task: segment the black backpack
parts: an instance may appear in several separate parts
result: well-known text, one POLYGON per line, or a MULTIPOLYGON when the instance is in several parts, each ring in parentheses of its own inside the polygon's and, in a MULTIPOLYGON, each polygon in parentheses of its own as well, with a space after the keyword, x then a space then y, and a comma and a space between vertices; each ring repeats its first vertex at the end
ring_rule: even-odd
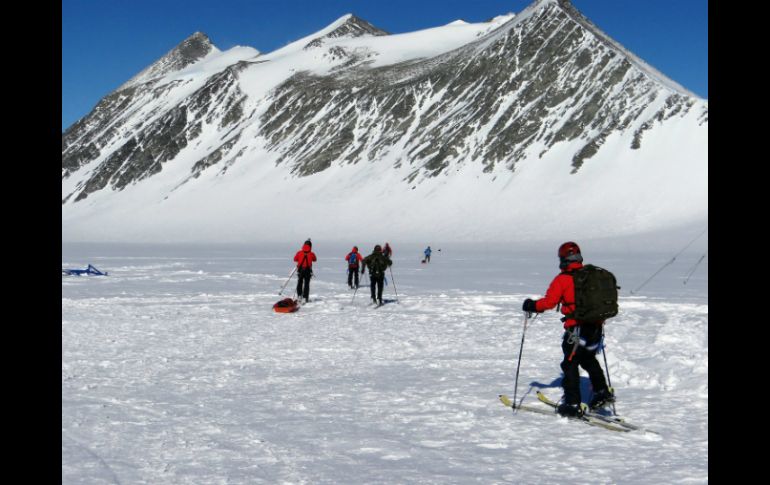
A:
POLYGON ((374 253, 371 257, 370 264, 369 263, 371 276, 380 276, 384 275, 388 265, 387 263, 387 259, 381 254, 374 253))
POLYGON ((570 273, 573 277, 575 292, 575 310, 568 317, 584 322, 600 322, 617 315, 619 310, 618 303, 618 288, 615 276, 610 272, 602 268, 590 264, 570 273))

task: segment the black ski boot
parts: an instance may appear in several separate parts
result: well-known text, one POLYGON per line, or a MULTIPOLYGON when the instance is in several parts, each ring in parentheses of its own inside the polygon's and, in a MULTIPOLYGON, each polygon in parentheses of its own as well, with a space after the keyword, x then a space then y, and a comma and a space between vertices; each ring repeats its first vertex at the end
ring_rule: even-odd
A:
POLYGON ((579 404, 573 404, 561 403, 557 409, 557 413, 562 416, 569 417, 579 417, 583 415, 583 410, 579 404))
POLYGON ((589 403, 589 407, 592 411, 603 407, 607 405, 615 402, 615 398, 614 394, 611 389, 603 389, 603 390, 596 392, 589 403))

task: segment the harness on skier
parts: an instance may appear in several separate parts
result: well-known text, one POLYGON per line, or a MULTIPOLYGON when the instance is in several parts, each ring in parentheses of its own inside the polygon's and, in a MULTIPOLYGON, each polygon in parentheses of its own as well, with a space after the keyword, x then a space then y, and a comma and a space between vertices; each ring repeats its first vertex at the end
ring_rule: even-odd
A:
POLYGON ((596 351, 602 344, 603 338, 588 346, 588 340, 580 336, 581 325, 576 325, 567 330, 568 337, 567 337, 567 343, 573 345, 572 350, 567 360, 571 362, 577 351, 578 347, 584 347, 588 351, 596 351))

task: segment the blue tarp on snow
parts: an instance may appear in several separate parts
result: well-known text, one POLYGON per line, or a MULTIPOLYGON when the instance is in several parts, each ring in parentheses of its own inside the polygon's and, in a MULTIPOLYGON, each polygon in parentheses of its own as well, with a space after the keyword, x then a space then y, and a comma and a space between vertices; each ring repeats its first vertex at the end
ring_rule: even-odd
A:
POLYGON ((90 264, 86 269, 62 269, 62 274, 67 275, 75 275, 79 276, 84 274, 91 275, 101 275, 105 276, 109 273, 100 271, 90 264))

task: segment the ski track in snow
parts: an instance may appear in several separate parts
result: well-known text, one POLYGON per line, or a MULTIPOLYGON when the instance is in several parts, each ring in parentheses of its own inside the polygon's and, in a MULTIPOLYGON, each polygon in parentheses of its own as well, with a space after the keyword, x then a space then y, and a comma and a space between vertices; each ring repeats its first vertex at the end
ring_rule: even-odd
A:
MULTIPOLYGON (((698 255, 657 277, 641 295, 629 296, 621 290, 621 314, 607 324, 607 358, 621 416, 661 434, 615 433, 560 418, 507 410, 497 401, 498 393, 512 394, 522 326, 522 299, 541 296, 557 271, 554 255, 522 254, 511 259, 492 252, 470 257, 434 252, 431 264, 419 265, 419 251, 396 253, 384 298, 396 299, 391 276, 396 278, 399 301, 376 309, 369 305, 369 287, 361 286, 353 302, 345 281, 344 251, 320 250, 309 303, 294 314, 275 314, 271 308, 292 267, 293 247, 282 256, 202 254, 185 257, 146 257, 90 254, 88 261, 111 275, 107 277, 62 277, 62 483, 641 483, 706 483, 708 479, 708 329, 707 268, 698 269, 686 287, 669 283, 692 266, 698 255)), ((526 335, 517 399, 537 407, 536 389, 559 398, 561 321, 553 310, 532 321, 526 335)), ((630 287, 650 275, 658 259, 648 265, 603 263, 630 287)), ((81 267, 82 260, 63 250, 63 267, 81 267)), ((583 399, 591 397, 587 377, 582 371, 583 399)), ((297 280, 292 278, 283 295, 292 296, 297 280)))

